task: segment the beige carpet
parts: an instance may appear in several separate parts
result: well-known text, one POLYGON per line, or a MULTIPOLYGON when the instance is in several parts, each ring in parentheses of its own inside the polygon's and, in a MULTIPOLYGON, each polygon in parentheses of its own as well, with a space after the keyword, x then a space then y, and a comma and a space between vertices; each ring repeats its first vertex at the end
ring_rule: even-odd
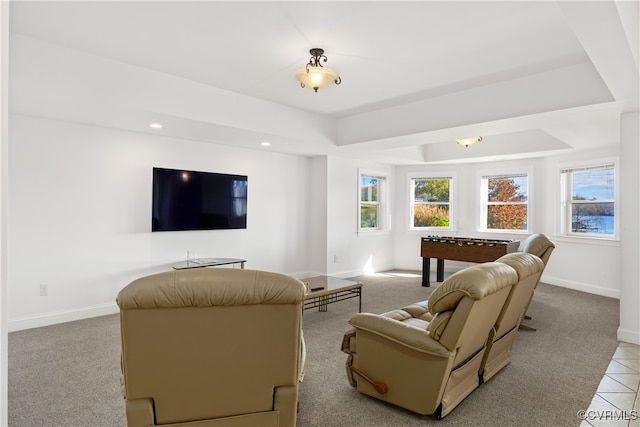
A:
MULTIPOLYGON (((307 367, 305 379, 300 388, 301 409, 298 415, 298 426, 580 426, 577 410, 587 409, 617 345, 616 336, 619 308, 617 300, 540 284, 529 311, 533 318, 528 324, 537 328, 537 332, 520 331, 514 346, 512 363, 474 392, 443 420, 437 421, 427 416, 420 416, 360 394, 348 384, 344 371, 345 354, 340 351, 341 336, 349 327, 347 321, 357 309, 357 299, 331 304, 328 312, 306 311, 304 315, 304 329, 307 346, 307 367)), ((49 426, 126 426, 123 402, 119 393, 119 327, 117 314, 9 334, 9 425, 13 427, 49 426)), ((394 271, 374 276, 363 276, 363 311, 379 313, 427 298, 432 288, 421 288, 419 272, 394 271)))

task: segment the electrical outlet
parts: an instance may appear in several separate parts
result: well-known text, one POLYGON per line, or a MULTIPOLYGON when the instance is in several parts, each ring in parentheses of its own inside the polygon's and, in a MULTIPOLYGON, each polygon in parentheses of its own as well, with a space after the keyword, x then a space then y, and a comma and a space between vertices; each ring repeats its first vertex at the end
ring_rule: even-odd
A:
POLYGON ((48 296, 48 285, 46 284, 41 284, 40 287, 40 296, 48 296))

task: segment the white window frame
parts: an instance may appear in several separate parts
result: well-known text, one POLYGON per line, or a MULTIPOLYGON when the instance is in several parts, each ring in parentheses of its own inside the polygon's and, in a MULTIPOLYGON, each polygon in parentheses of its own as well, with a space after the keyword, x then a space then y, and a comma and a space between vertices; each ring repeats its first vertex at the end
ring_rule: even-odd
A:
POLYGON ((531 168, 515 168, 511 169, 487 170, 479 172, 480 200, 479 207, 480 211, 478 229, 482 233, 516 234, 529 234, 530 230, 534 229, 532 224, 533 188, 533 172, 531 168), (487 218, 488 206, 496 204, 505 204, 503 203, 492 203, 488 202, 488 185, 487 181, 489 178, 504 177, 515 177, 518 176, 527 176, 527 193, 526 202, 518 202, 513 204, 523 204, 527 206, 527 218, 526 220, 527 228, 522 230, 506 229, 492 229, 487 227, 487 218))
MULTIPOLYGON (((560 187, 560 215, 558 223, 559 228, 557 233, 561 236, 578 239, 592 239, 610 241, 617 241, 619 238, 620 220, 619 209, 619 158, 606 158, 560 165, 558 165, 558 171, 560 187), (572 219, 573 189, 572 172, 603 169, 611 166, 614 172, 614 200, 606 199, 594 201, 592 203, 614 203, 614 229, 613 234, 608 234, 581 232, 572 232, 572 219)), ((580 201, 580 203, 589 203, 592 201, 580 201)))
POLYGON ((385 172, 362 169, 358 169, 358 182, 357 186, 358 190, 358 199, 357 226, 358 234, 365 233, 372 233, 390 230, 390 222, 388 217, 389 213, 388 191, 389 183, 388 174, 385 172), (361 214, 363 201, 361 196, 362 192, 362 177, 369 177, 378 179, 378 198, 377 202, 365 202, 368 204, 373 203, 378 205, 378 210, 377 217, 378 223, 376 227, 361 227, 361 214))
MULTIPOLYGON (((418 172, 408 173, 408 204, 409 208, 407 217, 409 230, 433 232, 452 232, 456 229, 455 224, 455 208, 456 204, 455 195, 456 173, 443 171, 430 173, 418 172), (449 227, 418 227, 414 226, 414 220, 415 192, 414 188, 415 184, 415 180, 420 180, 423 179, 427 180, 434 179, 449 179, 449 227)), ((434 203, 424 203, 427 204, 444 204, 440 202, 434 203)))

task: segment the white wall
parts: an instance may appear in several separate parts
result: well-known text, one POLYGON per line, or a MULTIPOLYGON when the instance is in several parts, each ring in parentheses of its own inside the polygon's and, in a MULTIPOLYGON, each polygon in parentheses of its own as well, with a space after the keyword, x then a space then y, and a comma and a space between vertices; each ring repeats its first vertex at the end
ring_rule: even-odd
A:
POLYGON ((395 177, 394 166, 335 157, 330 157, 328 161, 327 224, 327 270, 328 274, 344 277, 363 274, 367 270, 383 271, 394 267, 393 232, 393 226, 387 231, 358 233, 359 216, 358 209, 358 203, 359 169, 386 173, 389 187, 389 205, 393 207, 395 202, 394 185, 395 177))
POLYGON ((308 226, 309 232, 309 238, 307 243, 309 256, 309 268, 312 275, 327 275, 327 244, 328 234, 327 230, 328 200, 327 177, 327 168, 328 160, 327 156, 317 156, 310 159, 310 173, 308 195, 309 222, 308 226))
POLYGON ((248 259, 246 267, 281 272, 295 275, 306 274, 308 267, 308 158, 155 136, 17 115, 10 115, 8 222, 8 313, 10 331, 115 312, 114 300, 118 291, 132 280, 143 275, 170 270, 172 263, 185 259, 187 251, 201 257, 234 257, 248 259), (225 230, 151 233, 151 170, 153 166, 249 175, 247 230, 225 230), (49 296, 39 296, 39 284, 49 285, 49 296))
MULTIPOLYGON (((559 236, 555 225, 559 209, 559 182, 558 165, 571 160, 595 160, 618 155, 617 147, 612 149, 572 154, 569 159, 562 156, 513 161, 449 165, 405 166, 397 168, 396 196, 398 200, 395 218, 395 266, 401 268, 421 270, 423 261, 420 255, 420 237, 428 234, 451 235, 474 237, 523 240, 527 234, 482 233, 478 231, 479 193, 479 176, 483 171, 518 168, 528 168, 532 174, 530 185, 530 201, 532 208, 529 225, 531 233, 544 233, 554 241, 556 248, 545 270, 542 280, 552 284, 601 295, 618 298, 620 294, 619 242, 605 242, 594 239, 570 239, 559 236), (451 172, 456 174, 456 230, 451 233, 440 233, 408 230, 409 222, 408 198, 409 174, 416 172, 451 172)), ((445 271, 453 271, 470 264, 450 261, 445 261, 445 271)), ((431 269, 435 271, 435 263, 431 262, 431 269)))
POLYGON ((630 197, 624 197, 621 201, 621 215, 623 219, 622 231, 620 266, 621 273, 620 284, 620 325, 618 331, 618 340, 640 344, 640 262, 640 214, 640 149, 640 115, 637 111, 621 115, 621 190, 630 197))
MULTIPOLYGON (((620 152, 617 146, 609 149, 593 150, 549 157, 545 159, 543 196, 545 205, 544 214, 549 225, 547 229, 556 245, 556 249, 553 253, 542 278, 548 283, 595 294, 616 298, 620 298, 620 240, 612 241, 584 238, 569 238, 558 235, 560 189, 559 182, 559 170, 560 166, 578 162, 596 162, 611 158, 619 158, 620 152)), ((619 194, 618 202, 624 198, 624 194, 619 194)), ((621 219, 619 209, 617 219, 621 219)))
MULTIPOLYGON (((281 272, 301 277, 308 274, 329 274, 343 277, 395 268, 421 270, 420 237, 425 233, 408 230, 408 173, 419 171, 454 171, 457 177, 457 236, 488 236, 477 231, 479 174, 484 170, 521 167, 533 170, 531 201, 534 207, 530 231, 544 233, 555 239, 557 247, 545 271, 545 282, 602 295, 620 297, 619 244, 587 240, 570 240, 556 235, 558 165, 567 161, 563 156, 495 163, 424 166, 393 166, 336 157, 304 157, 236 148, 11 114, 8 211, 8 314, 10 331, 115 312, 114 299, 120 288, 139 276, 171 269, 171 264, 184 259, 186 255, 247 258, 247 267, 281 272), (248 230, 235 230, 150 233, 151 168, 155 166, 244 174, 249 176, 248 230), (357 234, 358 168, 388 173, 391 231, 357 234), (49 285, 49 296, 39 296, 39 284, 49 285)), ((586 160, 618 154, 617 149, 579 154, 586 160)), ((490 237, 521 239, 523 235, 501 234, 490 237)), ((449 269, 461 268, 465 263, 446 262, 449 269)))
POLYGON ((8 354, 7 350, 8 340, 8 314, 7 291, 6 238, 7 188, 8 110, 8 63, 9 49, 8 45, 9 29, 9 1, 0 1, 0 426, 7 425, 8 416, 7 411, 8 379, 8 354))
POLYGON ((393 231, 357 235, 358 168, 388 173, 390 185, 394 182, 394 166, 332 157, 305 157, 270 153, 266 150, 249 150, 14 114, 11 116, 8 211, 8 314, 10 331, 116 312, 115 297, 121 288, 137 277, 171 269, 171 264, 185 259, 188 250, 191 256, 244 258, 248 260, 246 267, 281 272, 301 277, 311 274, 331 274, 344 277, 360 274, 368 268, 378 271, 394 268, 393 231), (151 171, 153 166, 242 174, 249 176, 248 228, 244 230, 225 230, 151 233, 150 228, 151 202, 151 171), (40 284, 48 284, 49 296, 39 296, 40 284))

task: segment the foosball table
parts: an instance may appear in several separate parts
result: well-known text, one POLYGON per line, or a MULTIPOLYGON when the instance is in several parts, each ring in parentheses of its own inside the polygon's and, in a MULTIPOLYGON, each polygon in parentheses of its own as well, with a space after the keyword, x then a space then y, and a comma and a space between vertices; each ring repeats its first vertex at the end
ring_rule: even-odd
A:
POLYGON ((519 247, 520 242, 515 240, 497 240, 473 238, 429 236, 421 238, 421 257, 423 258, 422 273, 422 286, 426 287, 430 287, 430 258, 437 258, 437 281, 441 283, 444 279, 444 260, 450 260, 480 263, 493 261, 508 253, 517 251, 519 247))

